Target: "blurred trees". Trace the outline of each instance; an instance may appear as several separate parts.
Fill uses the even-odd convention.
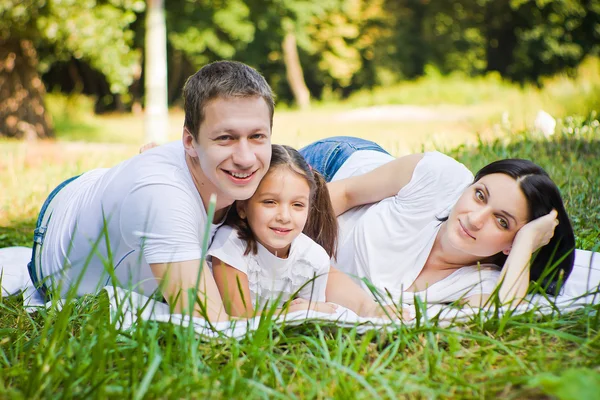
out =
[[[344,97],[361,88],[391,84],[401,80],[412,79],[427,73],[477,75],[495,71],[506,78],[519,82],[540,82],[541,77],[577,66],[587,54],[598,54],[600,39],[600,3],[596,0],[467,0],[454,1],[402,0],[170,0],[165,2],[167,29],[168,79],[168,99],[171,104],[179,100],[185,79],[206,63],[219,59],[235,59],[252,65],[265,75],[281,102],[307,106],[310,98],[325,99]],[[47,86],[95,94],[99,100],[98,111],[109,108],[125,109],[144,98],[144,88],[139,83],[146,73],[137,54],[144,53],[144,3],[139,0],[3,0],[0,4],[0,47],[1,135],[20,136],[32,128],[40,137],[50,132],[42,112],[44,87],[39,80],[40,72]],[[28,121],[17,129],[18,121]]]
[[[100,72],[109,83],[111,93],[125,93],[133,80],[133,70],[138,58],[130,46],[134,34],[128,27],[136,18],[134,11],[143,9],[144,3],[137,0],[113,0],[107,1],[85,0],[1,0],[0,5],[0,120],[0,136],[19,137],[52,137],[52,124],[45,112],[44,101],[45,88],[40,75],[55,63],[73,58],[87,63],[92,68]],[[78,76],[72,78],[75,82]]]

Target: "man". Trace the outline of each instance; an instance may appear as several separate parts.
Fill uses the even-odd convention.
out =
[[[149,294],[158,287],[175,312],[187,312],[191,306],[188,302],[188,289],[194,288],[200,273],[199,303],[194,305],[194,315],[203,315],[214,321],[227,319],[214,279],[206,267],[200,264],[202,243],[206,225],[208,204],[212,195],[216,195],[216,212],[210,230],[211,238],[233,201],[250,198],[269,167],[271,152],[271,135],[274,106],[273,94],[268,84],[258,72],[242,63],[222,61],[207,65],[187,80],[184,88],[185,116],[182,141],[161,146],[134,157],[112,168],[90,171],[59,186],[49,197],[41,211],[34,240],[33,256],[29,268],[32,279],[44,291],[53,287],[64,295],[74,290],[77,295],[92,293],[109,283]]]

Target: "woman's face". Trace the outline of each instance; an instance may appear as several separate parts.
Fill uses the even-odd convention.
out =
[[[508,254],[512,245],[513,240],[518,230],[528,222],[528,202],[516,180],[506,174],[494,173],[483,177],[465,190],[452,210],[447,221],[446,232],[447,241],[454,249],[473,256],[485,258],[501,252]]]
[[[243,218],[247,218],[251,229],[257,241],[273,254],[280,257],[287,257],[291,243],[303,230],[308,217],[310,194],[310,188],[306,178],[286,168],[278,168],[268,172],[259,185],[254,195],[246,201],[238,203],[238,213]]]

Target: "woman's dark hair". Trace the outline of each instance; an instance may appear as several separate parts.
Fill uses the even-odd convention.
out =
[[[484,176],[497,173],[505,174],[515,179],[519,185],[528,203],[528,222],[545,215],[555,209],[559,223],[550,242],[538,251],[530,267],[530,280],[538,283],[549,295],[558,295],[559,283],[564,283],[572,271],[575,257],[575,239],[573,229],[566,211],[558,188],[545,171],[540,167],[529,160],[519,159],[505,159],[490,163],[477,172],[474,182],[478,181]],[[503,252],[491,257],[491,262],[502,267],[507,257]]]
[[[271,160],[267,174],[281,168],[287,168],[293,172],[305,178],[310,188],[310,193],[308,219],[303,230],[305,234],[325,249],[328,255],[332,258],[336,257],[338,227],[337,222],[325,180],[317,171],[311,168],[300,153],[290,146],[273,144]],[[245,256],[250,253],[257,254],[257,241],[248,224],[247,220],[240,217],[235,206],[229,212],[225,223],[237,229],[239,238],[246,242]]]

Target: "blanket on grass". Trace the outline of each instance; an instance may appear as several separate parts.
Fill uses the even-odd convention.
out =
[[[424,306],[418,310],[421,319],[436,320],[440,326],[447,326],[457,322],[464,322],[483,312],[486,317],[497,317],[508,312],[518,314],[533,311],[539,314],[563,313],[576,310],[587,305],[600,303],[600,254],[583,250],[576,250],[575,265],[572,273],[558,297],[547,297],[540,295],[529,295],[526,302],[511,310],[504,308],[483,311],[478,308],[459,308],[438,304]],[[149,320],[192,327],[199,335],[210,337],[225,336],[239,338],[258,329],[261,323],[261,317],[245,320],[210,323],[201,318],[191,318],[177,314],[171,314],[168,305],[131,291],[116,287],[109,286],[102,289],[107,292],[112,316],[117,322],[121,329],[130,329],[138,319]],[[23,292],[24,306],[33,311],[38,307],[46,306],[42,298],[35,289],[29,277],[27,265],[31,255],[31,249],[23,247],[0,248],[0,280],[3,296]],[[336,313],[328,314],[311,311],[299,311],[280,316],[274,322],[281,325],[297,325],[309,322],[319,323],[326,322],[347,327],[356,327],[359,332],[375,329],[395,330],[399,323],[379,318],[364,318],[345,308],[339,307]],[[409,321],[404,324],[413,325],[416,321]],[[406,305],[414,310],[415,305]]]

